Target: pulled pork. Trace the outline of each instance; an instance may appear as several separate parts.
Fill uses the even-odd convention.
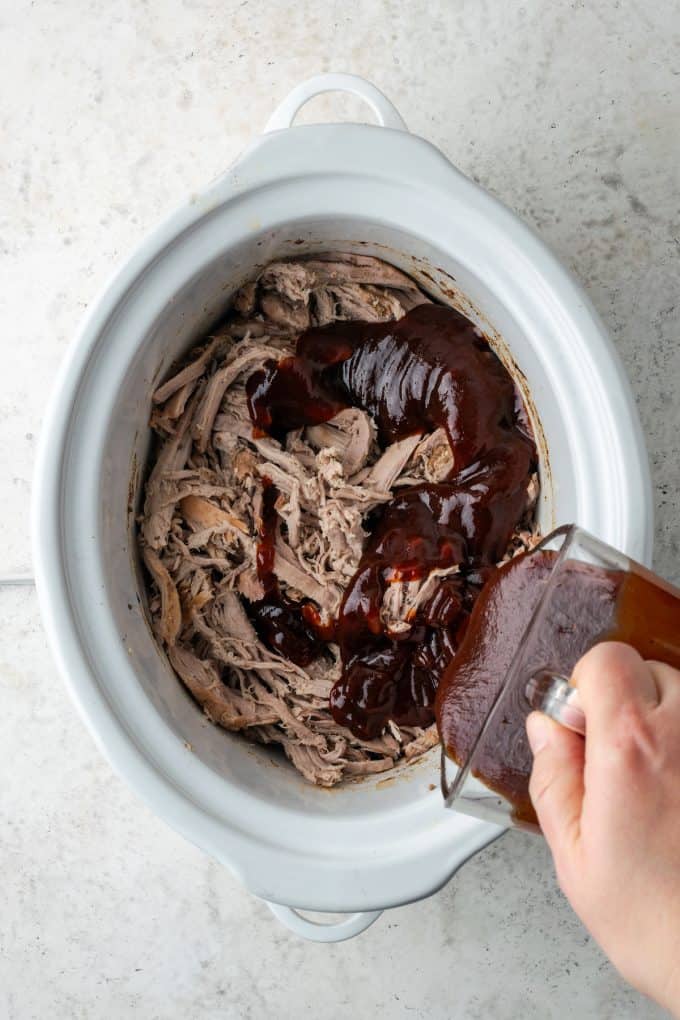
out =
[[[430,299],[399,269],[370,257],[333,253],[273,263],[237,293],[226,320],[153,395],[151,425],[160,439],[146,487],[139,536],[140,552],[148,574],[148,605],[153,628],[175,672],[212,721],[258,742],[279,744],[296,769],[313,783],[329,787],[348,777],[384,772],[402,759],[411,760],[437,744],[436,728],[399,728],[392,723],[378,739],[362,740],[333,720],[328,703],[330,689],[341,673],[339,650],[331,642],[312,664],[302,668],[270,650],[259,640],[244,606],[264,597],[256,560],[264,478],[276,485],[278,525],[273,569],[282,592],[290,599],[315,603],[322,623],[336,616],[346,585],[356,571],[366,537],[363,522],[368,511],[392,498],[395,487],[445,479],[451,468],[451,452],[443,429],[378,448],[375,426],[367,413],[351,407],[326,423],[288,433],[283,445],[271,437],[254,438],[246,401],[245,380],[266,361],[292,354],[300,330],[338,320],[384,321],[397,318]],[[442,572],[433,571],[427,579],[390,585],[382,609],[383,620],[393,633],[409,628],[409,613],[432,592]],[[509,555],[535,545],[534,508],[539,486],[534,477],[527,496],[525,521],[514,537]]]

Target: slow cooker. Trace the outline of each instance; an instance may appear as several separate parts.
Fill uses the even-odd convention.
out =
[[[175,677],[151,635],[140,600],[140,574],[135,555],[134,520],[148,446],[151,392],[173,363],[223,312],[235,290],[271,259],[332,249],[375,255],[405,270],[437,299],[454,304],[479,325],[521,386],[533,420],[541,455],[540,521],[544,529],[572,520],[638,560],[649,562],[652,543],[651,489],[643,439],[629,387],[606,332],[584,293],[538,238],[500,203],[464,176],[430,143],[409,133],[395,108],[373,85],[355,76],[332,74],[314,77],[294,90],[235,164],[147,237],[94,301],[67,356],[42,431],[33,502],[34,558],[40,603],[51,648],[72,697],[101,748],[119,774],[169,824],[226,866],[288,926],[309,939],[336,941],[365,929],[381,910],[428,896],[446,883],[465,860],[500,834],[499,827],[442,809],[438,749],[411,765],[329,791],[312,787],[275,754],[210,725]],[[328,90],[347,90],[365,99],[379,123],[292,126],[296,111],[312,96]],[[300,916],[299,909],[350,914],[330,923]]]

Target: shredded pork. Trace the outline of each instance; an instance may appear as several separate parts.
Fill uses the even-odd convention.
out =
[[[342,319],[393,320],[429,299],[401,270],[371,257],[330,252],[307,259],[274,262],[236,294],[225,322],[154,392],[151,425],[159,437],[140,521],[140,552],[148,574],[148,605],[154,631],[177,675],[213,722],[263,744],[279,744],[295,768],[310,782],[329,787],[346,778],[385,772],[402,759],[411,760],[437,744],[436,727],[400,729],[392,723],[379,739],[362,740],[335,722],[328,708],[329,691],[342,670],[337,647],[330,643],[321,657],[304,669],[268,649],[257,636],[244,607],[264,595],[255,564],[264,478],[271,479],[278,491],[274,571],[282,591],[292,600],[312,599],[324,621],[336,615],[346,586],[356,570],[366,537],[363,522],[369,510],[391,499],[395,487],[446,478],[454,464],[444,431],[406,438],[380,451],[373,422],[361,409],[347,409],[327,423],[288,433],[284,445],[271,438],[253,438],[245,394],[246,378],[266,360],[291,354],[300,330]],[[382,608],[383,621],[393,633],[409,628],[413,608],[430,595],[442,573],[435,571],[427,579],[390,585]],[[528,490],[525,520],[511,542],[508,556],[535,544],[534,509],[539,487],[535,477]]]

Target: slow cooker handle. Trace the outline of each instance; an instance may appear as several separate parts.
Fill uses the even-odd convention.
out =
[[[327,73],[314,76],[299,84],[276,109],[266,124],[265,133],[290,128],[300,108],[312,98],[320,94],[332,91],[348,92],[362,98],[371,108],[381,126],[403,131],[407,130],[406,124],[394,106],[376,86],[357,75],[341,73]]]
[[[311,941],[326,943],[343,941],[362,933],[380,917],[382,910],[362,912],[347,915],[343,920],[336,922],[328,922],[315,921],[305,918],[294,908],[265,901],[271,911],[278,920],[293,933]]]

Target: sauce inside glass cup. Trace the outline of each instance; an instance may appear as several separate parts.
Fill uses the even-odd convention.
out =
[[[442,784],[447,805],[485,818],[539,831],[528,789],[532,758],[525,732],[525,718],[537,704],[529,699],[527,687],[534,676],[548,674],[569,677],[577,661],[592,645],[608,639],[632,644],[645,659],[658,660],[680,669],[680,590],[574,525],[558,529],[531,552],[519,556],[497,569],[477,601],[465,638],[437,693],[436,715],[443,747]]]

